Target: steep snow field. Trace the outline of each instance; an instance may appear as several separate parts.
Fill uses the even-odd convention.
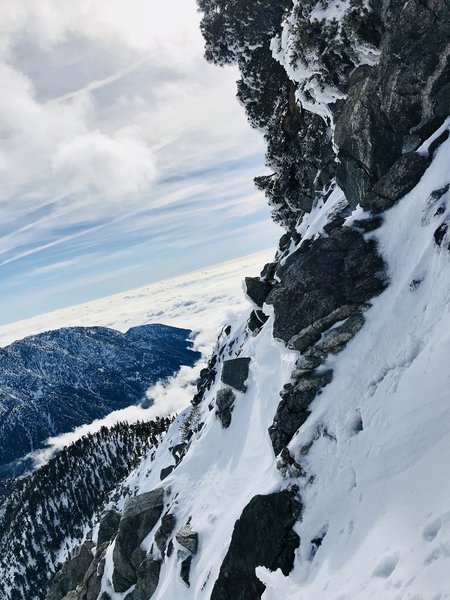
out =
[[[267,432],[279,401],[278,392],[289,379],[296,356],[272,338],[272,317],[257,337],[245,337],[242,324],[235,323],[230,337],[238,337],[230,355],[251,356],[248,392],[238,395],[229,429],[224,430],[208,406],[219,386],[217,381],[200,407],[197,421],[205,423],[180,465],[163,483],[170,491],[169,505],[177,512],[177,528],[192,516],[191,526],[199,533],[199,551],[192,563],[190,589],[180,579],[176,552],[164,563],[154,600],[209,598],[232,535],[234,523],[252,496],[298,483],[304,507],[302,519],[295,527],[301,538],[293,573],[288,577],[258,567],[257,574],[267,587],[263,600],[443,600],[450,597],[450,481],[446,473],[450,448],[450,365],[450,259],[448,234],[439,247],[434,240],[434,232],[450,215],[449,193],[431,194],[450,183],[450,140],[443,144],[418,186],[385,215],[385,223],[375,234],[390,271],[391,286],[373,302],[364,326],[347,348],[323,367],[333,366],[334,380],[313,403],[311,416],[289,447],[307,474],[299,479],[283,479],[277,468]],[[127,481],[134,493],[141,493],[160,486],[159,471],[175,461],[168,449],[180,441],[180,425],[188,414],[188,410],[177,419],[153,460],[148,456]],[[112,545],[108,552],[103,587],[117,600],[124,596],[112,593],[109,580],[112,570]],[[310,220],[315,232],[322,221],[320,206]],[[317,550],[311,540],[324,538]]]
[[[334,379],[312,406],[313,414],[291,445],[293,452],[318,437],[302,463],[308,474],[315,477],[313,484],[301,487],[305,508],[302,522],[296,528],[302,540],[296,570],[287,580],[280,574],[258,573],[268,586],[263,600],[317,600],[391,599],[440,600],[450,597],[450,481],[447,474],[450,451],[450,276],[449,238],[445,236],[439,249],[432,236],[439,225],[450,218],[449,193],[431,195],[433,191],[445,188],[450,182],[450,140],[440,147],[432,164],[416,188],[385,215],[385,224],[376,234],[390,271],[391,285],[373,304],[364,327],[342,353],[333,358]],[[311,539],[326,536],[313,559]],[[329,436],[316,436],[326,426]]]
[[[197,420],[206,424],[192,444],[188,453],[171,476],[164,480],[164,486],[171,489],[172,505],[176,507],[178,528],[192,516],[192,528],[199,532],[200,542],[199,554],[193,560],[191,571],[191,584],[189,590],[179,577],[179,564],[175,551],[169,563],[164,563],[158,588],[151,600],[209,598],[230,540],[235,522],[239,517],[243,508],[256,493],[267,493],[279,487],[280,483],[267,430],[273,419],[279,391],[288,380],[296,359],[296,355],[272,338],[270,321],[258,337],[244,337],[242,323],[234,327],[230,337],[238,336],[232,356],[241,351],[243,356],[251,356],[252,360],[247,393],[236,392],[236,402],[230,427],[224,431],[214,412],[208,409],[208,401],[202,402]],[[175,462],[169,448],[181,442],[179,427],[187,416],[187,411],[177,419],[153,461],[149,455],[127,481],[132,492],[143,493],[161,485],[159,474],[161,469]],[[105,590],[118,600],[124,596],[113,592],[106,575],[103,584]],[[112,547],[107,556],[106,573],[112,574]],[[212,399],[220,386],[217,380],[207,396]]]
[[[264,264],[273,258],[274,248],[210,267],[194,272],[115,295],[41,315],[0,327],[0,346],[5,346],[18,339],[52,329],[73,326],[103,326],[125,331],[134,326],[151,323],[160,323],[192,329],[197,335],[195,342],[196,349],[205,353],[210,352],[222,325],[230,318],[240,314],[248,308],[248,303],[242,292],[242,281],[245,276],[257,275]]]

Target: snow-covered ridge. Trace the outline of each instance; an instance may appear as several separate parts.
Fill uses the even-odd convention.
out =
[[[450,385],[450,371],[447,364],[450,351],[450,268],[449,239],[445,236],[440,246],[435,241],[435,231],[450,218],[449,172],[450,144],[448,140],[440,149],[418,186],[385,215],[385,223],[375,234],[388,265],[391,284],[366,314],[366,324],[353,341],[333,360],[334,378],[314,403],[312,416],[292,442],[291,451],[314,482],[301,487],[304,509],[303,518],[296,528],[303,541],[294,571],[289,578],[260,569],[257,574],[267,586],[263,600],[293,599],[332,600],[338,592],[341,599],[392,598],[446,598],[448,593],[448,549],[450,545],[449,483],[444,475],[450,447],[448,390]],[[302,449],[314,438],[314,443],[306,456],[302,456]],[[325,426],[331,435],[317,437],[317,431]],[[320,538],[319,549],[310,541]]]

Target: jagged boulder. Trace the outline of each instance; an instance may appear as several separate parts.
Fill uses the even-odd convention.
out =
[[[168,541],[175,527],[176,521],[176,516],[170,513],[164,515],[161,520],[161,524],[159,528],[155,534],[155,542],[162,556],[164,557],[166,550]]]
[[[179,544],[193,554],[196,554],[198,549],[198,533],[192,529],[190,522],[188,522],[176,535],[176,539]]]
[[[110,541],[114,538],[117,533],[121,517],[121,513],[117,510],[113,508],[105,513],[100,522],[99,530],[98,531],[97,546],[100,547],[106,542]]]
[[[384,290],[387,284],[384,263],[373,240],[365,240],[362,234],[349,228],[343,227],[332,231],[328,237],[320,237],[305,247],[302,246],[286,260],[285,264],[279,268],[280,283],[276,285],[267,298],[267,303],[273,305],[275,314],[274,329],[274,336],[287,342],[290,346],[302,351],[320,337],[322,326],[316,329],[315,324],[325,318],[327,329],[332,323],[328,324],[327,318],[343,306],[364,304]],[[295,336],[306,334],[305,329],[313,325],[310,338],[300,344],[296,342]],[[335,322],[350,315],[334,316]]]
[[[255,496],[244,509],[241,516],[236,522],[230,544],[211,595],[211,600],[259,600],[265,588],[255,575],[255,567],[262,566],[274,571],[280,568],[284,575],[289,575],[294,563],[294,554],[300,543],[299,536],[291,529],[301,514],[301,505],[292,492],[286,490],[272,494]]]
[[[318,341],[313,345],[306,344],[302,347],[307,347],[297,361],[295,369],[292,374],[293,379],[297,379],[307,375],[324,363],[328,355],[340,352],[362,327],[365,321],[362,311],[365,307],[359,307],[362,312],[357,312],[343,321],[341,325],[336,325],[322,333]],[[299,341],[302,336],[298,336]]]
[[[257,307],[262,308],[263,305],[268,295],[272,288],[272,286],[267,280],[256,277],[245,277],[245,290],[246,294],[249,298]]]
[[[362,207],[375,213],[384,211],[392,206],[412,189],[417,185],[425,171],[429,165],[429,158],[414,152],[410,152],[403,155],[398,159],[385,175],[380,178],[369,193],[365,197],[361,203]]]
[[[233,391],[230,388],[226,387],[221,389],[217,392],[216,399],[216,415],[221,422],[224,428],[228,428],[231,423],[232,415],[234,404],[236,397]]]
[[[229,386],[240,392],[246,392],[247,390],[246,382],[248,378],[249,372],[250,358],[246,357],[239,357],[234,359],[224,360],[223,365],[221,379],[224,384]]]
[[[160,474],[160,478],[161,482],[163,480],[171,474],[175,467],[175,465],[169,465],[161,470]]]
[[[70,560],[65,563],[61,569],[56,575],[53,581],[50,589],[47,595],[47,600],[60,600],[70,592],[76,589],[83,581],[85,575],[93,559],[93,552],[94,545],[92,541],[88,540],[76,549]]]
[[[248,320],[248,328],[256,335],[263,326],[268,319],[268,317],[261,311],[257,310],[252,311]]]
[[[126,597],[132,600],[149,600],[153,595],[158,585],[161,566],[161,561],[153,559],[152,557],[146,557],[141,563],[137,569],[136,574],[137,579],[135,588],[131,594]]]
[[[104,544],[97,549],[96,557],[94,559],[91,563],[84,577],[82,587],[80,594],[80,600],[97,600],[101,590],[101,583],[105,565],[105,558],[108,545],[108,540]]]
[[[180,575],[181,578],[188,587],[190,587],[190,572],[192,560],[192,556],[189,556],[183,560],[181,564]]]
[[[309,407],[315,397],[318,390],[332,381],[332,371],[328,370],[320,373],[314,372],[300,378],[295,385],[291,384],[286,384],[281,393],[281,400],[279,404],[272,424],[269,428],[269,434],[275,454],[277,456],[290,441],[296,432],[308,418],[310,414]]]
[[[113,584],[116,592],[124,592],[137,582],[137,568],[145,556],[140,549],[140,545],[159,520],[164,507],[164,490],[160,488],[129,499],[120,522],[119,529],[115,544],[113,556],[114,567],[113,576]]]

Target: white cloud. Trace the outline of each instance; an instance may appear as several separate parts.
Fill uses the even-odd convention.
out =
[[[57,149],[53,162],[53,167],[57,175],[83,188],[92,188],[110,198],[118,197],[130,193],[137,192],[154,179],[156,170],[151,150],[143,143],[137,140],[119,136],[113,137],[94,131],[74,138],[61,144]]]
[[[18,0],[0,3],[0,172],[0,275],[13,283],[7,302],[25,279],[34,290],[33,298],[8,306],[3,318],[11,320],[32,312],[30,306],[40,293],[40,305],[36,312],[49,309],[42,305],[47,270],[37,281],[40,267],[79,258],[70,286],[96,278],[99,285],[91,295],[74,296],[76,301],[118,290],[128,285],[121,276],[113,286],[108,275],[147,261],[166,278],[162,254],[180,252],[180,270],[171,265],[171,275],[189,267],[189,254],[197,268],[198,240],[202,237],[214,246],[220,219],[229,228],[265,218],[260,209],[265,206],[261,193],[256,196],[250,180],[260,172],[256,157],[263,163],[263,141],[247,124],[243,110],[235,99],[237,71],[233,68],[221,69],[205,63],[196,0],[76,0]],[[212,263],[235,255],[238,243],[229,236],[230,253],[224,250],[203,253]],[[113,257],[124,240],[131,253],[120,265],[100,261],[101,256]],[[150,267],[129,285],[133,286],[156,278]],[[51,279],[52,293],[58,285],[55,276]],[[60,269],[61,278],[67,277],[67,269]],[[264,239],[257,248],[271,244]],[[67,299],[58,299],[59,305],[67,304]],[[252,250],[247,244],[242,253]],[[81,263],[88,272],[81,273]]]

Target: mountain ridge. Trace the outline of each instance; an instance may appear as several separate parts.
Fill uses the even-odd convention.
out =
[[[192,366],[200,356],[192,347],[192,342],[187,341],[191,331],[157,324],[130,328],[125,334],[103,327],[79,327],[65,328],[27,337],[0,349],[0,437],[1,443],[0,462],[8,472],[8,465],[40,447],[46,439],[102,417],[113,411],[139,402],[144,398],[146,389],[158,381],[173,376],[182,364]]]

